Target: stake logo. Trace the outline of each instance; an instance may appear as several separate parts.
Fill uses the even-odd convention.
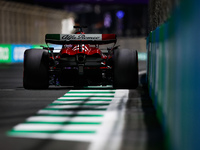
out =
[[[14,48],[14,50],[13,55],[15,56],[13,56],[15,61],[23,61],[24,53],[24,52],[26,49],[26,47],[18,47]]]
[[[26,49],[30,49],[32,47],[28,46],[20,45],[15,45],[17,46],[13,46],[13,52],[12,61],[15,62],[23,62],[24,56],[24,52]]]

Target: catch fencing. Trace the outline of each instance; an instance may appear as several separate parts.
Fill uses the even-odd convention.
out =
[[[74,14],[70,13],[66,11],[53,9],[37,6],[20,3],[4,1],[0,1],[0,43],[3,44],[13,44],[11,43],[18,44],[33,44],[44,43],[44,37],[46,33],[57,33],[57,34],[61,33],[62,27],[62,22],[64,19],[73,18],[75,17]]]

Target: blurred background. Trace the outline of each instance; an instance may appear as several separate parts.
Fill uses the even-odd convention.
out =
[[[45,45],[45,34],[49,33],[60,34],[68,34],[76,32],[73,28],[74,25],[85,25],[89,27],[83,31],[87,33],[113,33],[117,34],[118,40],[117,44],[122,48],[135,49],[140,52],[141,59],[146,59],[146,39],[148,32],[148,0],[76,0],[4,0],[0,0],[0,63],[23,62],[23,54],[26,49],[33,48],[37,48],[41,45]]]
[[[73,25],[86,25],[89,27],[84,31],[87,33],[116,33],[120,37],[144,37],[147,35],[148,25],[147,27],[148,0],[90,0],[28,0],[30,1],[22,0],[1,0],[0,3],[0,43],[8,44],[12,43],[19,44],[37,44],[44,43],[44,37],[46,33],[73,33]]]

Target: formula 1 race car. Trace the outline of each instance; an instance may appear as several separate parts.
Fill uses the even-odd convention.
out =
[[[73,26],[79,30],[74,34],[46,34],[45,40],[48,47],[43,47],[43,49],[27,49],[24,53],[23,85],[25,89],[43,89],[47,88],[51,85],[69,86],[80,87],[86,86],[113,85],[113,88],[120,89],[132,89],[137,88],[138,84],[138,58],[136,50],[122,49],[121,50],[115,45],[117,41],[115,34],[85,34],[82,30],[83,26]],[[54,44],[58,44],[62,46],[59,53],[54,52],[54,48],[48,46],[49,43]],[[115,44],[111,47],[107,48],[106,51],[100,49],[100,46],[111,43]]]

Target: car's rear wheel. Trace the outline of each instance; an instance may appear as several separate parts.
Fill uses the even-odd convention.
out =
[[[134,89],[138,87],[138,55],[136,50],[122,49],[121,50],[117,49],[114,51],[113,62],[114,60],[113,68],[114,78],[113,83],[113,87],[117,89]]]
[[[37,49],[29,49],[24,52],[24,64],[23,81],[23,85],[25,89],[44,89],[48,88],[49,84],[49,55],[47,50]]]

